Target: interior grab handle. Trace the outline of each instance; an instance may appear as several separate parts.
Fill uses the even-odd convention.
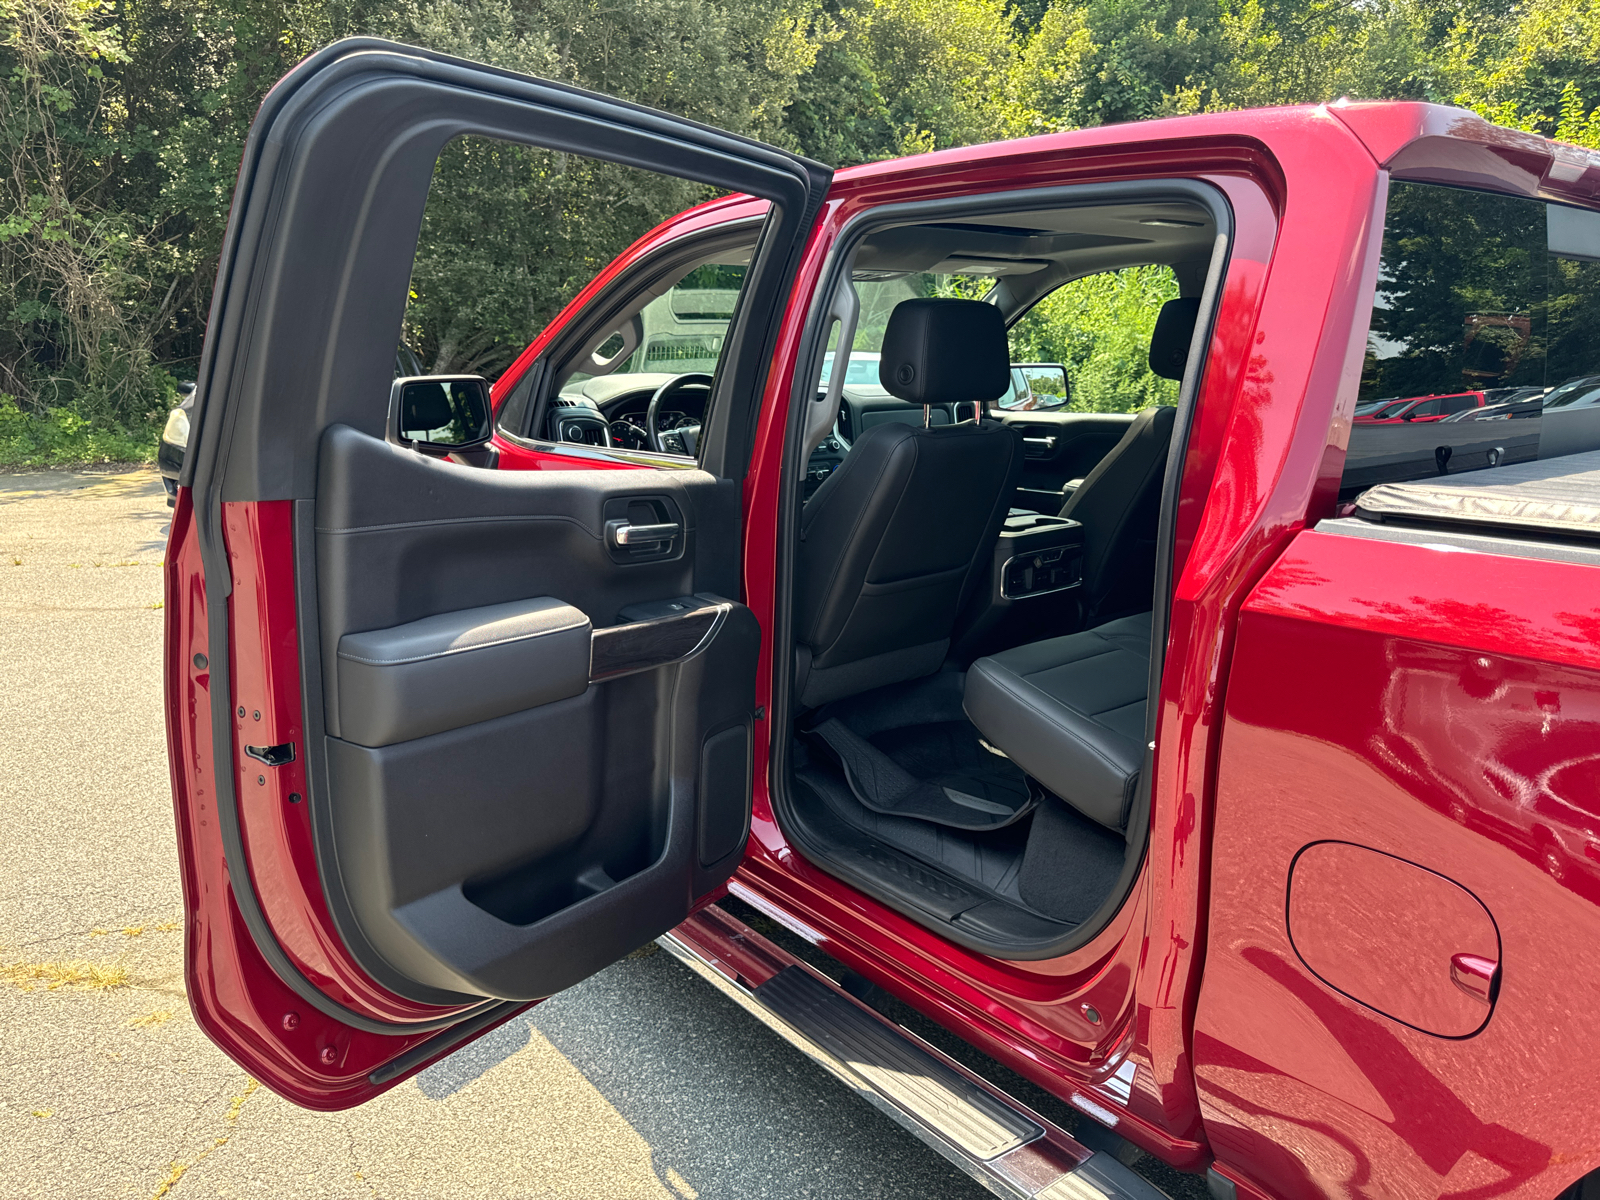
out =
[[[853,345],[860,308],[859,297],[848,275],[839,281],[828,316],[831,322],[837,322],[838,334],[827,387],[814,394],[808,403],[805,418],[802,452],[799,457],[799,472],[803,479],[809,468],[809,457],[833,429],[839,411],[850,351]]]
[[[615,548],[667,542],[676,538],[683,532],[679,523],[648,524],[636,525],[625,519],[615,519],[606,522],[605,528],[609,544]]]

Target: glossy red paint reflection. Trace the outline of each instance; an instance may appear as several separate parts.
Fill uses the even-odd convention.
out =
[[[1483,1194],[1550,1197],[1600,1161],[1587,1105],[1558,1098],[1585,1094],[1600,1040],[1584,1000],[1600,980],[1600,754],[1600,645],[1594,637],[1600,569],[1307,532],[1255,590],[1243,616],[1231,673],[1218,782],[1210,950],[1195,1026],[1196,1067],[1217,1157],[1281,1197]],[[1289,867],[1303,846],[1329,838],[1352,842],[1448,875],[1492,913],[1499,936],[1502,977],[1492,1019],[1473,1037],[1449,1039],[1409,1027],[1343,995],[1308,970],[1290,942],[1284,916]],[[1410,931],[1372,933],[1404,942]]]
[[[1295,858],[1289,877],[1287,929],[1295,951],[1309,971],[1335,990],[1402,1023],[1438,1036],[1463,1037],[1476,1033],[1490,1017],[1490,986],[1500,955],[1499,937],[1491,915],[1471,893],[1439,874],[1398,858],[1344,842],[1326,841],[1307,845]]]

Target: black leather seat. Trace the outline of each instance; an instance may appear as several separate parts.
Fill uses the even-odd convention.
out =
[[[975,662],[965,677],[963,708],[977,730],[1026,772],[1086,816],[1110,828],[1124,830],[1143,764],[1152,631],[1151,607],[1162,482],[1176,411],[1164,406],[1141,412],[1116,447],[1089,475],[1061,512],[1085,524],[1084,599],[1087,617],[1101,623],[1083,632],[1025,645]],[[1199,308],[1197,297],[1168,301],[1157,319],[1149,355],[1150,370],[1167,378],[1182,378]],[[1106,622],[1110,613],[1135,613]]]
[[[1145,612],[1075,634],[1025,645],[975,662],[966,675],[963,710],[982,735],[1032,777],[1091,819],[1113,829],[1123,830],[1143,763],[1147,688],[1150,663],[1151,615]]]
[[[1083,523],[1085,546],[1081,596],[1087,624],[1146,609],[1151,606],[1162,483],[1177,410],[1164,406],[1141,410],[1118,444],[1098,463],[1063,506],[1060,515]],[[1182,377],[1198,309],[1198,297],[1169,300],[1159,313],[1148,354],[1151,372],[1174,380]]]
[[[923,412],[915,412],[916,425],[890,421],[865,429],[841,465],[808,500],[802,515],[796,586],[796,691],[806,707],[936,671],[944,661],[956,616],[975,586],[987,580],[992,550],[1021,471],[1024,450],[1019,431],[988,421],[922,427]],[[892,312],[881,349],[880,382],[893,395],[918,406],[992,401],[1009,387],[1009,353],[1002,316],[993,306],[972,300],[929,299],[904,301]]]

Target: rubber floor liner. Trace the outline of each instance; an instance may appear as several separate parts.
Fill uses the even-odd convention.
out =
[[[1036,801],[1020,771],[1015,781],[993,772],[947,771],[922,780],[908,771],[887,754],[848,728],[835,717],[820,724],[812,732],[837,755],[853,793],[864,806],[881,814],[914,818],[950,827],[976,831],[995,830],[1011,824],[1032,810]]]
[[[821,1047],[875,1090],[975,1157],[986,1162],[1044,1135],[1044,1130],[906,1039],[902,1034],[831,989],[802,968],[789,965],[754,990],[755,997],[774,1014]]]

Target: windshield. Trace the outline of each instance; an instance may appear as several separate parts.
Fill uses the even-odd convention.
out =
[[[692,372],[715,373],[747,270],[746,264],[734,262],[709,262],[696,267],[665,292],[645,305],[630,324],[615,331],[585,362],[596,369],[574,371],[563,386],[569,387],[601,375],[653,373],[674,375]],[[630,351],[629,340],[638,339]]]
[[[844,381],[846,385],[865,385],[880,386],[879,369],[880,355],[875,352],[854,351],[850,356],[846,370]],[[825,354],[820,383],[825,384],[830,382],[835,352],[829,351]]]

